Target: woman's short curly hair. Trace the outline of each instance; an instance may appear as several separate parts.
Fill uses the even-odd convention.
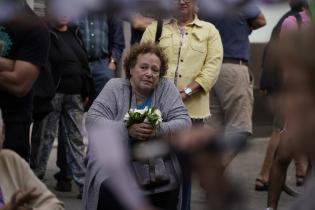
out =
[[[130,71],[136,65],[137,61],[139,55],[147,54],[148,53],[154,54],[159,58],[161,63],[160,70],[160,77],[161,77],[165,76],[168,68],[168,60],[166,56],[161,47],[158,46],[158,45],[151,42],[145,42],[147,43],[137,44],[133,45],[129,52],[126,56],[124,60],[124,67],[127,78],[130,79],[131,76]]]

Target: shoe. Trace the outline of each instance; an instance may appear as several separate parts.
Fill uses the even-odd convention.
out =
[[[54,189],[57,191],[62,192],[71,192],[72,190],[72,185],[71,180],[58,180],[56,185]]]
[[[258,178],[257,177],[255,187],[255,191],[268,191],[268,183],[267,183],[262,180]]]

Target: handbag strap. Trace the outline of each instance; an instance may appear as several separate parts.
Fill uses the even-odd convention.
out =
[[[298,12],[294,14],[295,19],[296,18],[297,23],[299,30],[302,26],[302,18],[299,12]]]
[[[157,23],[157,27],[155,39],[155,43],[158,44],[159,44],[161,35],[162,35],[163,25],[163,20],[161,20],[159,19]]]

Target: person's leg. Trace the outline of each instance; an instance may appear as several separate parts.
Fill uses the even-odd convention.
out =
[[[38,163],[37,156],[39,149],[40,142],[42,137],[43,129],[42,130],[43,124],[43,120],[45,119],[41,119],[33,122],[33,124],[31,136],[31,151],[30,166],[32,169],[33,170],[37,167]]]
[[[90,63],[91,74],[95,82],[96,95],[95,98],[96,98],[98,94],[102,91],[103,88],[109,80],[115,77],[115,71],[112,70],[107,68],[109,60],[107,59],[101,59]]]
[[[277,94],[275,94],[270,96],[270,103],[272,106],[274,116],[273,125],[273,129],[268,145],[265,156],[265,158],[260,171],[256,179],[255,190],[260,191],[264,191],[268,190],[269,175],[275,155],[276,152],[280,142],[280,134],[284,127],[284,120],[279,105],[277,101]]]
[[[4,118],[5,130],[5,138],[3,146],[3,148],[12,150],[16,152],[18,154],[24,159],[28,162],[30,161],[30,122],[23,122],[19,123],[13,122],[7,122]]]
[[[204,210],[208,209],[208,199],[207,195],[206,188],[212,184],[208,182],[213,181],[213,177],[217,175],[218,171],[221,175],[222,169],[222,161],[220,155],[216,156],[216,160],[215,165],[212,164],[213,162],[210,163],[209,160],[214,160],[211,159],[212,155],[206,151],[199,154],[194,156],[191,161],[193,165],[193,169],[195,175],[189,177],[189,179],[192,179],[191,190],[191,210]],[[211,117],[207,123],[216,130],[223,130],[224,122],[224,114],[221,108],[221,105],[218,97],[213,88],[210,94],[210,107]],[[188,161],[184,161],[184,165],[185,163]],[[189,207],[189,204],[185,205]]]
[[[306,174],[307,176],[308,164],[308,160],[306,156],[297,152],[294,156],[294,160],[296,171],[296,185],[299,186],[303,185],[305,180]]]
[[[255,189],[259,191],[262,190],[268,190],[268,188],[269,176],[272,165],[280,140],[280,130],[278,129],[274,129],[270,138],[264,160],[260,171],[258,176],[257,176]]]
[[[52,99],[52,103],[54,110],[53,112],[49,114],[41,121],[39,126],[38,129],[37,134],[34,133],[34,135],[38,136],[38,148],[33,150],[34,154],[33,153],[34,157],[36,154],[36,160],[37,164],[35,165],[34,172],[39,178],[43,178],[45,174],[49,157],[52,149],[54,140],[57,136],[57,132],[59,123],[61,108],[62,99],[62,95],[60,94],[56,94],[54,98]]]
[[[192,195],[192,210],[205,210],[209,209],[210,200],[215,200],[220,197],[222,193],[220,191],[222,190],[221,186],[221,182],[224,178],[223,174],[224,170],[222,166],[222,155],[216,152],[211,153],[207,151],[200,151],[194,158],[192,162],[194,175],[193,174]]]
[[[219,77],[217,82],[214,87],[215,92],[219,102],[221,110],[223,111],[224,121],[224,129],[228,139],[232,139],[234,134],[238,137],[234,139],[240,142],[246,142],[249,136],[252,132],[252,122],[253,100],[254,102],[253,93],[253,80],[249,70],[247,66],[243,65],[231,64],[227,64],[223,63]],[[225,156],[224,164],[226,165],[230,163],[234,158],[237,154],[240,148],[232,148]],[[235,146],[246,145],[242,143],[243,144],[236,143]]]
[[[251,134],[247,132],[236,132],[236,131],[232,133],[226,133],[223,140],[224,141],[222,146],[223,146],[222,162],[222,166],[224,170],[227,168],[229,164],[230,164],[240,151],[241,151],[246,147],[248,138],[252,135]]]
[[[216,130],[224,130],[224,114],[222,108],[221,110],[221,105],[218,97],[216,93],[215,88],[213,88],[210,93],[210,110],[211,116],[209,120],[208,119],[208,124]]]
[[[72,174],[71,169],[68,164],[66,152],[66,139],[65,141],[66,136],[66,132],[64,128],[65,124],[64,126],[63,118],[62,117],[59,124],[60,130],[59,128],[58,138],[57,159],[56,163],[59,169],[59,172],[55,174],[55,179],[56,177],[57,183],[55,189],[55,190],[63,192],[71,192],[72,190]]]
[[[81,96],[77,95],[67,95],[65,99],[64,107],[62,114],[62,126],[64,134],[63,138],[65,147],[66,157],[67,163],[67,167],[70,167],[70,170],[73,176],[74,181],[78,185],[80,193],[82,193],[83,189],[85,173],[84,159],[85,155],[85,146],[83,141],[82,128],[83,111],[84,112]]]
[[[287,168],[292,160],[293,156],[293,149],[291,146],[290,139],[286,135],[285,131],[284,133],[281,133],[280,142],[275,158],[273,162],[270,174],[269,180],[269,184],[268,197],[267,206],[273,208],[273,209],[277,209],[278,204],[279,200],[284,184],[285,184]]]

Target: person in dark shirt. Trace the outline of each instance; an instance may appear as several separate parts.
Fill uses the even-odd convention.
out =
[[[95,82],[96,93],[94,97],[95,99],[107,82],[111,79],[115,77],[117,68],[120,61],[123,50],[125,46],[123,30],[123,25],[121,20],[117,18],[107,14],[101,10],[93,10],[91,11],[87,11],[87,14],[82,15],[76,23],[79,27],[82,34],[82,39],[86,48],[88,56],[89,64],[91,71],[92,76]]]
[[[67,12],[61,8],[53,1],[49,1],[47,6],[48,16],[48,24],[51,31],[52,46],[51,46],[49,60],[54,72],[61,72],[61,76],[59,79],[56,93],[52,101],[54,111],[44,118],[43,126],[40,131],[42,137],[39,144],[37,152],[37,162],[34,166],[34,171],[38,177],[43,178],[53,143],[55,138],[58,137],[58,149],[57,164],[61,171],[54,176],[57,180],[56,190],[66,192],[71,190],[71,183],[72,177],[78,186],[80,194],[82,194],[85,174],[84,160],[85,154],[85,146],[83,141],[82,128],[82,123],[85,103],[88,101],[87,95],[83,94],[86,92],[84,75],[89,74],[88,60],[87,55],[79,35],[79,29],[68,26],[71,17],[68,17]]]
[[[239,145],[230,149],[223,155],[222,172],[235,157],[244,145],[246,145],[247,140],[252,133],[252,117],[254,97],[253,92],[253,78],[248,65],[250,57],[250,47],[249,36],[253,30],[263,27],[266,23],[265,17],[257,6],[255,1],[250,1],[238,9],[229,10],[224,14],[218,14],[214,15],[205,10],[204,7],[200,7],[200,18],[209,22],[213,23],[220,33],[224,50],[223,62],[221,68],[220,74],[216,83],[212,89],[210,110],[212,115],[210,119],[210,123],[220,127],[224,132],[225,138],[232,139],[231,144]],[[198,204],[193,200],[193,207]],[[196,184],[192,189],[199,188]]]
[[[142,37],[145,30],[154,20],[153,18],[144,16],[141,14],[140,13],[136,13],[129,18],[129,20],[131,27],[131,37],[130,44],[132,45],[136,43],[140,43]]]
[[[12,16],[0,20],[0,107],[3,112],[3,118],[6,125],[4,148],[12,149],[27,161],[29,161],[30,155],[29,135],[30,129],[30,125],[32,121],[32,104],[33,94],[32,87],[41,70],[45,66],[47,58],[49,45],[49,33],[46,27],[32,11],[28,6],[24,0],[8,1],[1,2],[1,8],[6,3],[10,3],[14,11],[11,11]]]
[[[280,107],[276,101],[278,101],[279,95],[281,92],[283,76],[281,74],[282,72],[276,59],[273,50],[274,46],[277,45],[280,39],[280,34],[282,30],[282,25],[288,17],[292,16],[297,17],[301,17],[299,13],[309,6],[307,0],[289,0],[290,10],[281,17],[276,25],[273,29],[270,40],[266,46],[264,50],[262,61],[262,71],[260,85],[260,89],[263,95],[268,96],[268,100],[271,105],[272,103],[272,109],[274,117],[272,133],[268,145],[264,161],[257,177],[256,181],[255,190],[260,191],[268,191],[269,185],[269,178],[271,169],[274,164],[275,155],[279,150],[279,145],[281,137],[285,124],[281,111],[282,107]],[[296,169],[296,182],[298,186],[303,184],[307,166],[306,162],[304,158],[298,157],[294,158]],[[301,23],[302,25],[302,18]]]

